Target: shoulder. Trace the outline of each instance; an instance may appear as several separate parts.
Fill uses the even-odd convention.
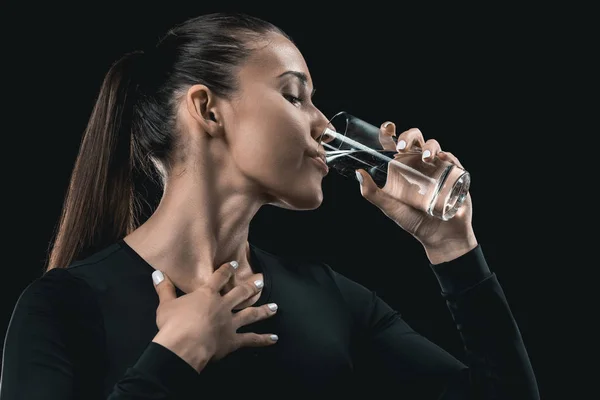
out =
[[[59,357],[61,363],[86,358],[100,361],[104,341],[103,336],[103,319],[92,291],[86,282],[74,276],[66,268],[53,268],[27,285],[20,295],[13,309],[5,336],[5,356],[8,363],[25,366],[32,371],[37,371],[35,365],[41,368],[53,364]]]
[[[90,287],[96,296],[103,296],[110,292],[119,288],[130,287],[134,287],[140,282],[150,281],[150,276],[153,271],[150,266],[145,266],[133,257],[117,242],[106,247],[81,260],[72,263],[65,268],[71,276],[84,282]]]
[[[79,293],[84,293],[89,292],[91,288],[86,282],[75,275],[67,268],[53,268],[34,280],[25,287],[19,298],[19,302],[37,302],[42,301],[46,302],[53,299],[57,301],[63,298]]]
[[[86,278],[102,272],[107,273],[106,269],[111,266],[116,267],[120,264],[119,259],[125,258],[123,248],[118,243],[114,243],[96,252],[81,260],[76,261],[67,266],[66,268],[72,275],[85,280]]]
[[[84,281],[71,274],[69,270],[65,268],[55,268],[46,272],[41,276],[29,283],[21,293],[16,304],[16,310],[23,309],[66,310],[69,303],[74,302],[80,304],[82,300],[88,297],[91,293],[91,289],[88,284]]]
[[[65,268],[55,268],[46,272],[41,276],[30,282],[22,292],[19,298],[19,302],[33,303],[41,301],[45,302],[51,299],[57,299],[64,296],[70,292],[80,290],[85,283],[81,281],[74,276]]]
[[[94,287],[97,283],[95,277],[101,269],[100,264],[118,250],[120,246],[112,245],[82,260],[74,262],[67,266],[50,269],[28,284],[20,294],[15,306],[15,313],[22,312],[33,312],[33,310],[41,310],[54,313],[72,313],[79,309],[84,309],[94,301]]]

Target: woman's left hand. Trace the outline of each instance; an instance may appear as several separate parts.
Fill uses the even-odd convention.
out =
[[[388,217],[413,236],[424,246],[431,261],[435,263],[446,261],[448,257],[455,258],[457,252],[463,253],[475,247],[476,241],[472,226],[472,206],[471,197],[469,192],[463,204],[454,217],[447,221],[434,217],[403,203],[391,195],[391,185],[387,183],[383,188],[379,188],[368,173],[362,169],[357,169],[363,179],[363,183],[360,187],[362,196],[377,207]],[[429,158],[437,157],[463,168],[459,160],[452,154],[441,150],[439,143],[434,139],[424,140],[422,133],[416,127],[401,133],[397,140],[399,144],[402,140],[406,143],[404,149],[397,149],[391,137],[395,135],[395,127],[392,122],[383,123],[380,130],[380,141],[385,149],[401,152],[410,149],[414,146],[419,146],[426,155],[429,150]]]

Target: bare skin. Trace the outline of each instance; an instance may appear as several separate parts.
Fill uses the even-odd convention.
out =
[[[267,306],[253,307],[262,292],[253,282],[264,278],[250,264],[248,236],[250,222],[262,205],[269,204],[293,210],[311,210],[319,207],[323,200],[322,183],[324,172],[314,158],[318,155],[318,139],[329,121],[312,103],[313,84],[306,64],[299,50],[283,36],[271,33],[265,42],[259,43],[248,60],[237,71],[239,90],[232,98],[226,99],[217,96],[204,85],[193,85],[179,98],[178,119],[180,128],[175,165],[168,178],[160,204],[150,218],[123,240],[165,276],[155,283],[160,302],[157,312],[158,335],[152,340],[172,350],[200,372],[211,359],[221,357],[243,346],[266,346],[277,342],[270,334],[236,333],[238,327],[275,315]],[[363,176],[362,195],[421,242],[432,263],[443,262],[463,254],[476,245],[472,229],[470,204],[449,223],[442,224],[410,210],[384,190],[379,190],[367,174],[359,171]],[[427,142],[419,135],[420,142],[437,154],[439,150],[432,138]],[[174,289],[175,285],[187,294],[177,298]],[[239,262],[238,268],[224,267],[231,261]],[[449,152],[445,159],[459,163]],[[240,309],[240,313],[232,314],[231,309]],[[408,140],[408,132],[399,136]]]
[[[316,140],[327,123],[327,119],[311,102],[312,81],[306,64],[299,50],[283,36],[271,34],[268,42],[261,43],[239,71],[239,93],[232,99],[218,98],[204,85],[193,85],[181,98],[178,114],[181,129],[179,162],[169,177],[159,206],[146,222],[123,239],[152,266],[168,275],[175,286],[188,293],[203,285],[220,265],[234,260],[240,263],[236,273],[222,289],[222,295],[244,282],[264,278],[250,266],[248,236],[250,221],[263,204],[274,204],[288,209],[305,210],[315,209],[321,204],[323,196],[321,182],[324,176],[312,159],[318,146]],[[306,84],[292,74],[278,77],[288,71],[302,72],[307,78]],[[254,304],[261,294],[257,294],[237,307],[241,308]],[[302,99],[299,103],[294,97]]]

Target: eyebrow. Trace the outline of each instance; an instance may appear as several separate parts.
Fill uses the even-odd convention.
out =
[[[279,75],[278,78],[282,78],[288,75],[291,75],[295,77],[300,80],[300,81],[304,86],[308,87],[308,78],[306,74],[302,72],[298,71],[290,70]],[[311,97],[313,97],[316,91],[314,87],[311,93]]]

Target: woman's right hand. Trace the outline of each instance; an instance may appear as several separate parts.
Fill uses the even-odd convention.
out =
[[[159,330],[153,341],[172,351],[200,372],[210,360],[217,360],[242,347],[260,347],[275,344],[278,336],[270,334],[236,333],[240,327],[271,316],[275,314],[266,304],[258,307],[248,307],[234,314],[232,310],[241,303],[252,297],[262,290],[262,281],[258,285],[253,281],[237,286],[224,295],[219,294],[221,290],[234,274],[236,268],[230,263],[226,263],[216,270],[204,285],[185,295],[177,297],[174,286],[168,277],[157,269],[152,276],[159,299],[156,322]]]

